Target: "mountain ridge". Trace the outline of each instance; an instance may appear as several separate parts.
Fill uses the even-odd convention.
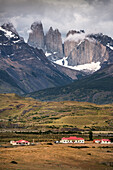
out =
[[[84,30],[76,31],[78,30],[69,30],[64,41],[64,45],[62,42],[62,36],[59,30],[57,29],[53,30],[52,26],[50,28],[46,34],[45,35],[43,30],[42,23],[37,22],[37,28],[36,26],[32,34],[34,34],[36,38],[38,33],[39,36],[40,34],[39,39],[35,40],[41,42],[41,39],[43,39],[42,44],[46,44],[45,45],[44,49],[42,46],[43,51],[44,51],[47,58],[51,61],[55,63],[66,67],[85,72],[89,72],[91,74],[96,71],[100,69],[100,67],[104,67],[104,65],[108,64],[113,63],[113,39],[110,37],[101,33],[95,34],[91,33],[91,34],[86,33]],[[40,48],[40,46],[37,46],[37,42],[33,41],[34,45],[30,44],[34,47],[36,47],[36,46]],[[32,42],[31,33],[29,34],[28,43],[29,43],[31,38],[31,42]],[[91,65],[93,62],[95,65],[95,70]],[[32,25],[36,25],[35,22],[31,25],[31,31],[32,29]],[[41,36],[40,32],[43,32],[43,36]],[[39,31],[38,30],[39,27],[42,27]],[[87,65],[84,70],[84,65]],[[44,38],[45,36],[45,40],[44,42]]]
[[[64,100],[73,101],[90,102],[98,104],[104,104],[113,103],[113,64],[112,64],[90,75],[85,78],[81,78],[83,79],[76,81],[69,85],[61,87],[62,88],[53,88],[47,89],[43,91],[39,91],[26,95],[42,101],[66,101]]]
[[[48,57],[46,57],[42,49],[38,49],[31,46],[24,42],[24,38],[20,37],[16,30],[11,23],[7,24],[3,24],[0,28],[0,74],[1,72],[0,79],[0,92],[2,93],[14,92],[18,94],[23,94],[32,93],[26,96],[32,96],[37,98],[41,100],[70,100],[85,101],[97,103],[101,104],[105,103],[112,102],[112,97],[113,67],[112,61],[113,57],[112,53],[113,51],[113,40],[109,37],[102,34],[90,34],[90,39],[87,35],[85,41],[83,37],[82,41],[78,38],[82,36],[85,37],[85,31],[78,32],[73,30],[72,32],[70,31],[67,37],[71,35],[72,40],[67,40],[72,43],[72,47],[77,52],[76,50],[82,51],[83,55],[88,50],[92,55],[92,50],[95,58],[96,55],[98,60],[98,56],[104,61],[101,63],[101,70],[99,66],[99,71],[92,73],[87,72],[84,68],[84,71],[73,70],[65,67],[64,63],[68,62],[69,58],[63,57],[62,60],[62,66],[56,64],[52,61],[48,60]],[[52,30],[53,34],[55,32],[61,36],[58,30]],[[74,45],[72,42],[73,36],[77,38],[77,43],[74,39]],[[87,40],[89,46],[83,46]],[[36,24],[32,29],[34,30],[38,28]],[[40,90],[48,88],[47,90],[41,91]],[[37,24],[42,27],[41,23]],[[89,51],[89,47],[90,45],[91,51]],[[99,48],[99,52],[98,50],[93,50]],[[54,89],[53,87],[59,87]],[[91,47],[93,43],[93,48]],[[73,80],[78,80],[74,82]]]
[[[50,87],[59,86],[60,86],[66,83],[72,82],[72,79],[65,74],[60,72],[46,57],[42,50],[37,49],[30,46],[26,43],[24,41],[18,34],[14,28],[14,32],[12,32],[12,24],[10,29],[10,24],[5,24],[5,28],[4,25],[0,27],[0,70],[4,70],[4,76],[7,72],[7,74],[9,78],[9,82],[3,82],[10,85],[11,89],[9,89],[9,92],[15,92],[15,90],[20,91],[22,92],[20,93],[33,91]],[[13,81],[18,85],[21,90],[14,89],[14,91],[13,90],[14,86],[11,86],[13,85],[9,83]],[[8,92],[8,89],[4,90],[1,87],[0,92]],[[2,84],[3,80],[2,78],[1,82]],[[6,30],[6,26],[8,27]]]

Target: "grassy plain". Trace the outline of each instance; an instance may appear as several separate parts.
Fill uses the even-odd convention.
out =
[[[69,131],[76,131],[77,129],[88,130],[86,129],[99,130],[113,130],[113,104],[103,105],[98,105],[90,103],[82,102],[71,101],[55,102],[41,102],[31,98],[28,98],[20,97],[14,94],[0,94],[0,128],[3,129],[13,129],[34,130],[43,132],[46,131],[62,132]]]
[[[59,140],[64,136],[66,137],[71,136],[84,137],[86,141],[88,138],[88,131],[86,130],[92,129],[97,136],[103,133],[107,135],[113,131],[113,104],[105,105],[98,105],[90,103],[82,102],[69,101],[59,102],[42,102],[35,100],[31,98],[26,98],[20,97],[14,94],[0,94],[0,159],[0,169],[3,170],[68,170],[106,170],[113,170],[113,144],[109,145],[104,145],[94,144],[88,140],[85,144],[54,144],[53,141]],[[37,144],[34,146],[25,146],[13,147],[9,146],[9,140],[18,140],[23,139],[33,142],[33,138]],[[81,146],[86,146],[82,149]],[[103,138],[100,135],[99,138]],[[96,136],[93,137],[96,138]]]
[[[88,142],[85,144],[54,144],[50,145],[47,143],[39,143],[38,145],[32,146],[22,146],[10,148],[0,148],[1,153],[0,156],[0,169],[3,170],[70,170],[112,170],[113,168],[113,144],[109,145],[107,145],[93,144],[92,142]],[[84,147],[85,148],[80,148],[80,147]]]

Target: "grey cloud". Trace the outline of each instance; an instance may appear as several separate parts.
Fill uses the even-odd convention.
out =
[[[0,21],[1,25],[4,22],[10,21],[16,26],[17,30],[23,36],[27,39],[28,34],[27,33],[28,30],[33,21],[40,20],[43,22],[44,29],[46,33],[50,26],[53,26],[54,29],[57,28],[62,32],[62,35],[64,35],[71,29],[84,29],[88,32],[102,32],[109,35],[113,37],[113,11],[112,13],[113,5],[113,1],[111,0],[59,0],[0,0]]]

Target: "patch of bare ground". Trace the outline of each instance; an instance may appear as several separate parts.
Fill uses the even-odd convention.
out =
[[[108,146],[108,145],[92,144],[94,143],[88,142],[90,143],[82,144],[56,144],[50,145],[46,143],[41,143],[37,145],[33,146],[25,146],[10,148],[0,148],[0,153],[1,151],[0,158],[0,169],[3,170],[70,170],[111,170],[113,169],[112,164],[113,166],[113,144],[109,145],[109,146],[109,148],[102,146]],[[80,146],[87,146],[87,148],[83,147],[80,148]],[[73,147],[76,146],[75,148]]]

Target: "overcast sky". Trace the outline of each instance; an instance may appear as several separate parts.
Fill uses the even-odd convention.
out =
[[[27,39],[29,30],[31,25],[34,21],[38,21],[41,20],[43,24],[44,31],[47,32],[47,31],[51,25],[54,29],[58,28],[64,37],[67,32],[72,29],[77,30],[83,29],[88,33],[90,33],[95,32],[93,33],[101,32],[110,36],[113,38],[113,0],[0,0],[0,25],[4,23],[5,22],[12,22],[19,33],[22,36],[26,39]]]

